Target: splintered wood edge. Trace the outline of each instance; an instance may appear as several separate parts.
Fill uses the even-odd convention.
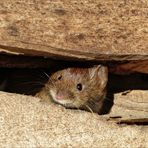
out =
[[[130,117],[132,118],[128,117],[114,116],[110,116],[110,118],[109,116],[107,120],[109,121],[116,122],[118,124],[144,124],[148,125],[148,117],[142,118],[144,117],[139,118],[141,117],[138,118],[134,117],[136,118]]]

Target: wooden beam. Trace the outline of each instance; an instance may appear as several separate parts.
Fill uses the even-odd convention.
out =
[[[135,0],[131,1],[127,0],[109,0],[105,1],[99,0],[81,0],[77,1],[65,0],[50,1],[48,0],[40,1],[28,0],[30,1],[15,0],[11,1],[7,0],[1,0],[0,5],[0,52],[37,56],[41,56],[61,59],[88,60],[98,61],[103,60],[113,60],[117,61],[130,60],[148,60],[148,1],[140,0]]]

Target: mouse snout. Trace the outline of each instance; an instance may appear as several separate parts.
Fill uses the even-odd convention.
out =
[[[71,92],[63,90],[59,90],[56,95],[56,99],[59,100],[68,100],[73,98],[73,96]]]
[[[65,99],[64,94],[60,91],[58,91],[56,95],[56,99],[59,100],[64,100]]]
[[[56,98],[58,100],[63,100],[64,98],[64,96],[62,95],[57,95]]]

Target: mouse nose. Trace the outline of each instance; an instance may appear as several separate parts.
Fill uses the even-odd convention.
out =
[[[64,97],[61,95],[57,95],[56,98],[58,100],[63,100]]]

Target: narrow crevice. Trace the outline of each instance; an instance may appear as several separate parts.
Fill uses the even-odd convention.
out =
[[[49,73],[49,69],[41,69],[17,68],[0,68],[0,83],[1,83],[6,79],[8,83],[7,84],[4,91],[14,93],[29,95],[35,95],[45,84],[48,80],[48,78],[46,74],[44,73]],[[114,104],[114,94],[116,93],[123,92],[123,96],[127,94],[129,90],[148,90],[148,74],[135,73],[133,74],[125,75],[121,75],[109,74],[109,78],[107,88],[108,92],[102,108],[101,114],[108,114],[113,106]],[[138,123],[137,123],[135,124],[140,124]]]

